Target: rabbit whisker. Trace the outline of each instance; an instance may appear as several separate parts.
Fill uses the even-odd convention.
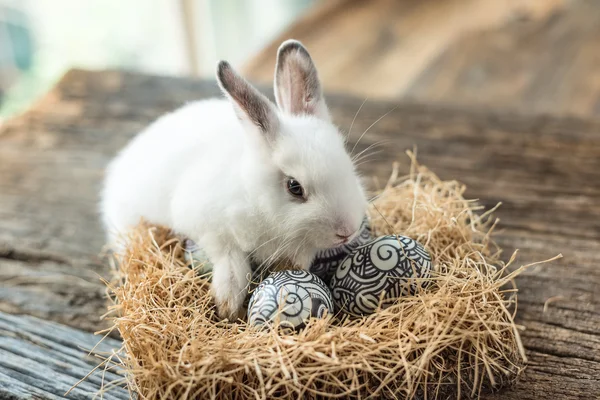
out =
[[[367,96],[362,103],[355,114],[352,121],[347,135],[346,134],[346,139],[349,139],[351,135],[352,129],[355,121],[362,108],[369,98],[368,96]]]
[[[367,128],[359,138],[355,144],[351,151],[351,155],[353,153],[360,141],[369,130],[375,125],[389,114],[398,108],[398,106],[396,106],[384,114],[380,117]]]

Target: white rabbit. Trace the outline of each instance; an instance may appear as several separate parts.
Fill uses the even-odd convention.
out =
[[[250,275],[250,260],[265,265],[274,260],[287,260],[307,270],[317,250],[337,246],[352,240],[361,225],[367,204],[364,191],[345,147],[344,138],[331,122],[316,69],[310,56],[301,43],[289,39],[279,47],[274,84],[277,107],[235,72],[227,62],[221,61],[217,69],[217,81],[228,100],[212,99],[194,102],[160,118],[134,138],[108,166],[102,195],[101,210],[110,245],[117,249],[124,233],[143,218],[152,223],[164,225],[193,240],[204,249],[214,265],[212,291],[220,317],[233,319],[240,315]]]

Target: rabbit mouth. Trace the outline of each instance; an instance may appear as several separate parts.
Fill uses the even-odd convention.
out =
[[[356,232],[348,236],[343,236],[335,235],[336,239],[333,241],[333,245],[330,247],[336,247],[341,246],[353,241],[356,237]]]
[[[349,242],[350,236],[347,236],[341,237],[338,235],[336,235],[336,239],[334,242],[334,246],[339,246],[345,244]]]

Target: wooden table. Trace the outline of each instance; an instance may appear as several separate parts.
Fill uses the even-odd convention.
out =
[[[317,3],[277,36],[247,63],[244,74],[259,82],[271,82],[277,49],[283,40],[294,38],[303,42],[316,62],[326,90],[350,92],[359,97],[398,99],[411,99],[431,103],[449,103],[471,109],[484,106],[530,112],[600,117],[600,2],[596,0],[523,0],[511,1],[465,0],[412,1],[408,0],[329,0]]]
[[[0,131],[0,398],[24,399],[35,393],[42,398],[60,398],[70,386],[85,375],[99,361],[85,356],[98,339],[89,333],[106,327],[99,317],[105,310],[104,286],[97,277],[109,275],[98,255],[104,243],[97,213],[98,194],[105,164],[131,137],[154,118],[188,101],[218,93],[214,83],[116,72],[92,72],[73,70],[44,98],[24,115],[7,122]],[[357,148],[362,149],[381,140],[390,140],[376,160],[361,166],[364,175],[374,175],[385,181],[390,173],[392,161],[399,160],[405,169],[409,166],[403,150],[418,146],[419,160],[447,179],[459,179],[468,185],[467,195],[490,207],[502,200],[503,204],[498,213],[504,231],[496,238],[509,254],[514,248],[521,248],[520,263],[545,259],[562,252],[564,259],[531,269],[518,278],[519,298],[518,322],[526,327],[522,335],[530,362],[518,386],[497,396],[504,399],[574,398],[598,398],[600,391],[600,121],[518,115],[373,101],[365,104],[354,125],[350,144],[380,116],[398,106],[368,132]],[[344,130],[348,128],[362,100],[332,94],[329,102],[334,118]],[[102,370],[68,396],[84,399],[100,386]],[[119,346],[118,340],[109,339],[100,350],[105,353]],[[110,392],[105,398],[128,398],[127,391],[122,389]]]

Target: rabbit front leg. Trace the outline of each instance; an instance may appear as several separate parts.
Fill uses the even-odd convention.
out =
[[[296,255],[296,263],[297,267],[307,271],[309,270],[316,255],[316,250],[307,250],[303,252]]]
[[[220,318],[226,318],[232,321],[242,317],[243,313],[243,304],[248,291],[248,287],[249,283],[248,279],[251,275],[251,267],[246,254],[242,250],[230,250],[222,254],[211,257],[211,259],[215,260],[213,269],[212,286],[212,292],[217,308],[217,312]]]

